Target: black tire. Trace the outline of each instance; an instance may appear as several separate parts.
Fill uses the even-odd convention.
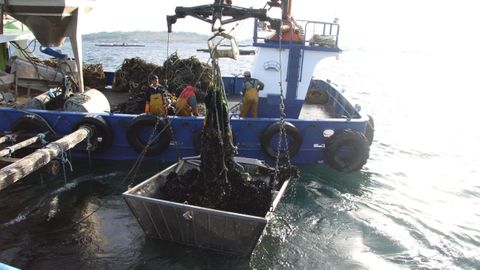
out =
[[[45,119],[44,120],[41,116],[34,114],[26,114],[14,122],[11,128],[12,132],[24,132],[33,134],[44,133],[48,132],[52,134],[55,134],[55,132]]]
[[[374,136],[374,132],[375,126],[374,121],[372,116],[368,115],[369,120],[365,128],[365,135],[370,146],[373,142]]]
[[[127,139],[129,143],[134,149],[138,153],[142,153],[147,145],[148,141],[143,140],[140,136],[139,132],[142,128],[155,127],[158,120],[158,124],[154,132],[161,133],[160,136],[156,136],[157,138],[153,141],[145,152],[145,156],[155,156],[163,152],[169,146],[171,139],[171,135],[169,127],[167,122],[153,115],[141,114],[132,121],[127,129]]]
[[[96,147],[92,150],[95,152],[101,152],[106,150],[112,146],[113,142],[113,133],[109,125],[104,118],[99,115],[92,114],[88,114],[74,126],[73,131],[77,130],[80,126],[86,126],[90,127],[93,131],[91,138],[91,143]]]
[[[262,148],[271,158],[276,159],[277,155],[277,139],[276,142],[272,142],[274,135],[280,136],[280,131],[281,123],[272,123],[261,135],[260,141]],[[288,153],[291,159],[297,154],[300,149],[303,140],[302,136],[296,127],[292,124],[288,122],[285,122],[285,129],[288,139],[290,137],[288,147],[289,145]],[[280,159],[287,159],[287,152],[283,150],[284,151],[280,151]]]
[[[351,172],[360,170],[367,161],[369,154],[369,146],[366,136],[359,132],[351,129],[338,130],[330,137],[328,139],[325,146],[325,163],[337,170],[343,172]]]

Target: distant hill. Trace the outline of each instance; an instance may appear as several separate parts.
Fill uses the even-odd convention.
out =
[[[84,41],[89,41],[111,43],[121,42],[132,43],[140,43],[159,42],[167,40],[168,32],[142,31],[135,31],[129,32],[117,31],[115,32],[103,32],[87,34],[83,35],[82,37]],[[195,33],[187,32],[175,32],[170,34],[170,41],[193,42],[204,42],[208,37],[207,35],[203,35]]]

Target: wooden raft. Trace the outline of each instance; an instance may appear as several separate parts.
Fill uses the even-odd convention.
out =
[[[0,190],[5,188],[14,183],[47,164],[62,153],[74,147],[88,137],[91,133],[91,129],[87,127],[81,126],[79,129],[67,135],[56,141],[50,143],[43,148],[37,150],[31,154],[26,156],[11,164],[1,169],[0,170]],[[34,137],[18,144],[31,144],[37,141],[39,137]],[[7,154],[11,150],[6,150]]]

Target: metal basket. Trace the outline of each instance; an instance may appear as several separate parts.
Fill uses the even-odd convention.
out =
[[[286,180],[278,191],[274,191],[272,203],[269,212],[263,217],[254,216],[202,207],[153,198],[159,188],[165,184],[169,173],[175,171],[180,174],[190,169],[199,167],[201,161],[197,157],[179,161],[171,166],[124,193],[123,196],[135,216],[148,237],[161,239],[187,245],[211,250],[226,254],[242,256],[249,256],[255,247],[267,223],[289,184]],[[247,168],[255,168],[256,166],[269,167],[259,160],[236,157],[236,161]]]

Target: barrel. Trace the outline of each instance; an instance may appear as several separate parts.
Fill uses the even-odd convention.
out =
[[[77,112],[86,112],[93,113],[106,112],[110,112],[110,105],[108,100],[103,93],[95,89],[91,89],[81,94],[76,94],[65,101],[64,106],[64,111]]]

